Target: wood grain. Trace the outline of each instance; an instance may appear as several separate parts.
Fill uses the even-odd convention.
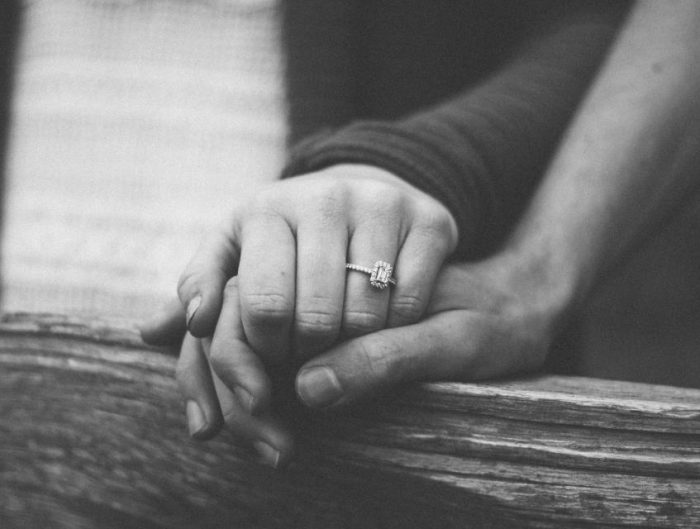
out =
[[[544,376],[521,380],[474,384],[433,384],[407,388],[392,398],[337,416],[309,414],[291,404],[282,410],[298,434],[297,458],[289,468],[277,472],[261,466],[226,433],[208,443],[191,442],[186,433],[181,404],[172,375],[175,360],[171,352],[146,348],[129,322],[86,320],[46,315],[17,314],[5,316],[0,324],[0,528],[86,528],[91,527],[202,528],[385,528],[438,527],[483,528],[700,527],[700,390],[695,390],[581,378]]]

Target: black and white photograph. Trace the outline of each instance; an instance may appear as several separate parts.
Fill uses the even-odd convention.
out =
[[[0,529],[700,529],[700,0],[0,0]]]

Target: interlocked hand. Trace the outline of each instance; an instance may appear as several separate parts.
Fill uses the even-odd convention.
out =
[[[388,328],[337,344],[303,364],[296,375],[296,392],[308,407],[330,409],[357,402],[409,381],[450,380],[472,380],[534,369],[542,364],[562,313],[556,290],[545,284],[546,274],[524,267],[519,259],[504,253],[484,262],[446,266],[440,273],[433,296],[423,321],[398,328]],[[186,399],[197,402],[211,427],[202,431],[207,435],[214,434],[223,422],[233,427],[242,439],[255,445],[268,463],[276,465],[289,459],[292,451],[292,436],[267,410],[261,415],[249,414],[235,393],[236,384],[231,382],[231,373],[262,372],[263,367],[247,342],[240,325],[225,325],[224,332],[217,332],[211,347],[189,336],[183,345],[178,370],[178,379]],[[222,317],[229,321],[241,321],[237,312],[239,292],[234,280],[227,290],[227,300]]]
[[[193,381],[211,394],[218,379],[218,400],[234,403],[251,416],[259,417],[269,411],[272,387],[266,370],[273,365],[300,365],[338,343],[383,329],[413,324],[424,315],[441,265],[457,245],[456,221],[442,204],[390,173],[374,167],[358,165],[338,165],[318,172],[278,182],[259,193],[251,203],[234,204],[232,219],[204,242],[182,275],[178,287],[179,298],[186,311],[190,336],[185,339],[178,379]],[[198,434],[213,431],[220,420],[189,405],[188,412],[198,423],[210,425]],[[206,364],[211,368],[210,381],[189,377],[188,372]],[[167,327],[167,317],[154,324],[156,335]],[[189,383],[183,383],[186,395],[193,395]],[[197,342],[194,338],[212,337],[211,342]],[[228,423],[234,420],[224,412]],[[223,388],[230,390],[226,398]]]

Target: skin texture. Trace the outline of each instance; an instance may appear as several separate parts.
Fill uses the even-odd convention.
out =
[[[354,327],[335,322],[320,336],[295,338],[296,392],[301,401],[311,408],[333,409],[391,389],[397,383],[418,380],[468,380],[533,369],[541,365],[556,331],[584,299],[596,281],[688,197],[697,195],[697,168],[700,156],[700,70],[700,2],[683,1],[670,3],[644,2],[637,4],[601,72],[575,118],[527,211],[505,246],[486,262],[448,265],[438,272],[442,260],[432,251],[427,275],[421,278],[432,293],[429,303],[407,274],[406,286],[422,294],[413,318],[395,319],[396,304],[375,297],[372,309],[386,318],[355,332]],[[290,459],[293,441],[288,431],[272,418],[265,368],[279,356],[290,355],[278,337],[256,342],[270,328],[254,326],[245,314],[250,308],[252,264],[241,255],[238,279],[226,282],[239,247],[229,238],[209,253],[227,255],[229,260],[216,271],[204,270],[206,292],[223,291],[223,300],[210,302],[207,293],[190,324],[190,331],[201,337],[212,331],[216,313],[221,310],[211,346],[188,337],[183,344],[178,375],[185,399],[195,402],[202,413],[188,411],[190,418],[205,417],[195,435],[202,438],[215,434],[223,422],[234,429],[244,442],[254,444],[266,463],[276,466]],[[158,342],[183,323],[182,310],[173,310],[143,328],[145,339]],[[348,274],[347,298],[362,302],[355,279],[364,279],[360,274]],[[181,285],[180,296],[185,307],[192,298],[190,267]],[[288,320],[280,320],[285,331],[305,333]],[[362,241],[369,248],[386,248],[387,238],[375,246],[370,236]],[[296,279],[303,296],[309,288],[297,271]],[[288,268],[276,266],[264,272],[272,275]],[[394,232],[400,242],[404,233],[399,222]],[[244,385],[253,399],[235,392]],[[331,247],[334,242],[317,239],[314,244]],[[403,269],[397,264],[400,286],[404,280]]]
[[[446,266],[440,273],[426,316],[421,322],[397,328],[388,328],[340,343],[302,365],[296,376],[296,392],[301,401],[309,407],[328,410],[348,405],[382,393],[399,383],[416,380],[476,379],[533,369],[541,365],[553,336],[556,314],[549,314],[557,304],[543,295],[553,290],[529,290],[532,285],[542,286],[531,274],[531,270],[509,262],[510,256],[504,254],[495,259],[479,263]],[[218,326],[213,341],[195,338],[189,333],[182,344],[177,376],[182,391],[188,401],[196,403],[205,419],[193,426],[192,405],[187,405],[191,434],[198,439],[210,438],[225,424],[236,432],[242,443],[251,444],[259,440],[275,448],[274,455],[263,460],[274,467],[289,460],[293,449],[292,435],[274,417],[270,402],[272,388],[261,359],[246,341],[240,317],[240,290],[235,278],[227,284],[220,321],[228,323]],[[168,339],[157,334],[157,327],[145,327],[146,335],[151,342]],[[185,322],[180,310],[178,321]]]
[[[243,328],[248,342],[270,364],[285,362],[291,356],[302,359],[309,358],[338,341],[384,328],[414,323],[424,313],[439,269],[456,244],[458,236],[454,220],[445,207],[432,198],[384,170],[363,165],[337,165],[319,172],[273,184],[259,194],[253,203],[234,205],[235,214],[229,222],[204,242],[182,275],[178,288],[179,298],[188,311],[188,327],[193,336],[211,336],[219,317],[227,282],[237,270]],[[402,278],[394,289],[370,290],[366,274],[345,271],[346,261],[369,267],[379,259],[394,263]]]

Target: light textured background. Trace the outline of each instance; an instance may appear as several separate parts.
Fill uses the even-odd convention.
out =
[[[276,178],[283,159],[286,128],[277,0],[116,0],[35,0],[26,2],[9,149],[8,178],[2,254],[3,301],[5,310],[76,312],[138,317],[146,315],[175,292],[176,279],[204,230],[219,220],[232,196],[252,193],[260,183]]]

